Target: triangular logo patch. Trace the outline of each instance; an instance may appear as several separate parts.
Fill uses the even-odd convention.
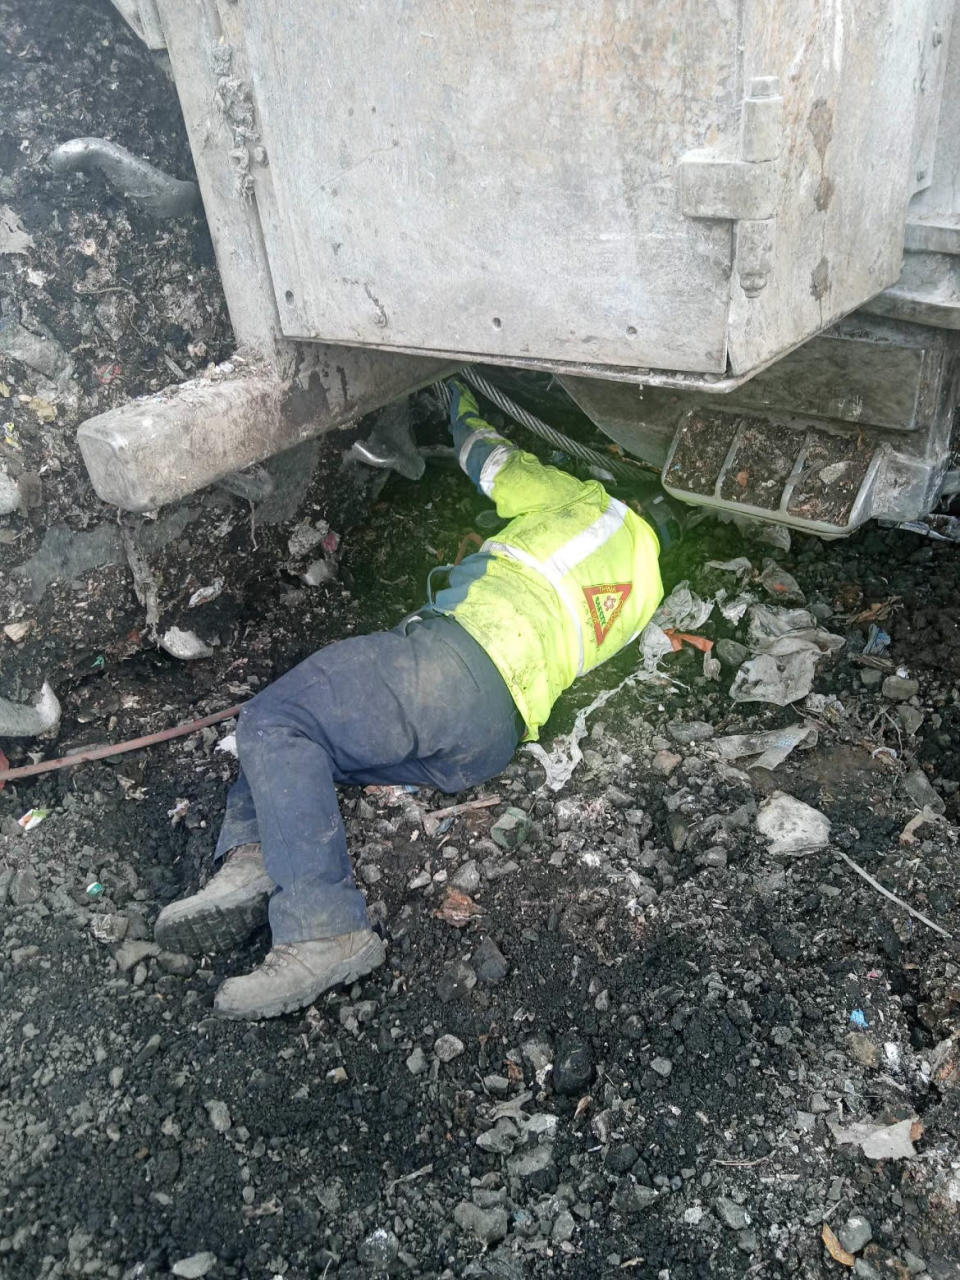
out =
[[[602,645],[619,616],[632,591],[632,583],[605,584],[583,588],[594,627],[597,645]]]

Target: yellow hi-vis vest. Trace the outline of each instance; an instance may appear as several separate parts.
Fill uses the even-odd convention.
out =
[[[517,448],[472,414],[467,425],[474,428],[459,446],[460,465],[511,523],[450,573],[449,585],[435,596],[434,607],[455,617],[488,653],[502,675],[526,724],[526,739],[536,739],[558,696],[578,677],[614,655],[637,636],[657,608],[663,594],[658,564],[659,545],[651,527],[625,504],[611,497],[598,481],[583,482]]]

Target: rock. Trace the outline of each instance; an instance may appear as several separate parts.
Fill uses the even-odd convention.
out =
[[[693,720],[691,721],[670,721],[667,725],[667,732],[674,741],[682,745],[688,745],[713,738],[715,732],[713,726],[704,721]]]
[[[882,678],[882,671],[872,668],[864,668],[860,673],[860,678],[862,685],[866,688],[875,688],[880,685]]]
[[[10,905],[16,907],[27,906],[39,900],[41,896],[41,892],[39,882],[34,874],[28,870],[19,870],[14,872],[9,882],[7,894]]]
[[[523,1056],[530,1064],[534,1071],[537,1083],[542,1086],[552,1068],[554,1055],[552,1045],[547,1040],[532,1038],[523,1043],[521,1049]]]
[[[655,1189],[631,1181],[624,1184],[615,1194],[613,1198],[614,1207],[627,1216],[634,1216],[646,1210],[659,1199],[659,1192]]]
[[[214,1099],[204,1103],[210,1122],[215,1131],[223,1133],[229,1130],[232,1122],[228,1106],[221,1100]]]
[[[749,656],[749,649],[742,644],[732,639],[722,638],[715,643],[714,652],[723,667],[730,669],[738,669]]]
[[[480,888],[481,878],[476,859],[471,859],[464,862],[450,878],[450,883],[455,887],[469,894],[473,894]]]
[[[453,1211],[454,1220],[460,1228],[473,1234],[485,1245],[489,1246],[503,1239],[507,1233],[509,1222],[507,1211],[500,1206],[484,1210],[468,1200],[458,1202]]]
[[[758,1239],[756,1233],[752,1230],[747,1229],[739,1232],[737,1238],[737,1248],[748,1254],[752,1254],[758,1249],[759,1245]]]
[[[104,914],[91,917],[91,930],[96,940],[109,945],[115,945],[122,942],[128,931],[129,920],[126,916],[117,914]]]
[[[726,1196],[719,1196],[716,1201],[716,1209],[719,1217],[723,1224],[731,1230],[738,1231],[742,1230],[750,1224],[750,1216],[743,1206]]]
[[[627,1173],[633,1166],[639,1157],[639,1150],[629,1142],[610,1147],[605,1157],[604,1166],[612,1172],[619,1174]]]
[[[897,708],[896,715],[904,732],[909,736],[915,736],[924,723],[925,717],[921,711],[908,704],[903,704]]]
[[[509,971],[509,966],[508,962],[493,939],[488,937],[483,939],[474,951],[472,958],[476,974],[480,981],[491,984],[499,983],[506,977]]]
[[[553,1087],[558,1093],[569,1096],[581,1096],[589,1086],[594,1076],[594,1067],[592,1053],[588,1045],[576,1039],[569,1039],[560,1043],[553,1069]]]
[[[920,809],[926,807],[937,813],[943,813],[945,808],[945,802],[942,796],[934,789],[925,773],[918,768],[910,772],[905,778],[903,784],[908,795]]]
[[[570,1240],[574,1234],[576,1225],[574,1217],[569,1210],[562,1210],[555,1219],[551,1233],[551,1240],[555,1243],[562,1243]]]
[[[511,1157],[507,1163],[508,1172],[514,1177],[529,1178],[544,1173],[549,1170],[553,1163],[553,1149],[551,1144],[547,1143],[525,1150]]]
[[[465,1046],[461,1040],[452,1034],[444,1034],[435,1041],[434,1051],[438,1059],[445,1063],[453,1060],[464,1052]]]
[[[199,637],[195,632],[172,626],[166,630],[159,640],[159,646],[172,656],[184,661],[192,661],[213,656],[214,650]]]
[[[872,1227],[868,1220],[860,1215],[851,1215],[839,1229],[837,1234],[841,1244],[849,1253],[855,1254],[861,1251],[872,1239]]]
[[[513,1152],[520,1135],[516,1125],[507,1117],[501,1117],[491,1129],[479,1135],[476,1140],[476,1145],[482,1149],[495,1154],[509,1155]]]
[[[114,955],[120,972],[125,973],[132,969],[147,957],[158,955],[160,949],[158,945],[147,940],[133,939],[128,939],[115,949]]]
[[[0,468],[0,515],[6,515],[17,511],[20,505],[20,490],[16,481],[8,475],[5,469]]]
[[[527,813],[521,809],[511,806],[498,818],[491,828],[490,835],[497,844],[506,849],[515,849],[525,841],[529,835],[532,828],[532,823]]]
[[[911,678],[903,677],[894,674],[888,676],[883,680],[882,689],[883,696],[892,701],[907,701],[918,694],[919,684],[917,680]]]
[[[448,966],[441,974],[437,982],[437,994],[442,1003],[447,1003],[454,999],[462,999],[466,997],[477,983],[477,975],[472,967],[463,960]]]
[[[157,955],[157,964],[168,973],[182,977],[190,977],[195,971],[197,966],[196,961],[193,957],[182,953],[175,953],[161,950]]]
[[[683,757],[666,749],[660,749],[654,756],[651,765],[653,771],[661,776],[669,777],[681,762]]]
[[[881,1063],[881,1052],[870,1036],[862,1032],[849,1032],[846,1037],[846,1044],[848,1055],[856,1062],[868,1068],[878,1068]]]
[[[650,1065],[653,1070],[663,1078],[669,1077],[672,1071],[672,1063],[670,1059],[662,1056],[659,1056],[654,1058]]]
[[[757,829],[770,840],[769,849],[770,854],[788,854],[822,847],[828,843],[831,826],[829,819],[818,810],[786,793],[777,790],[758,809],[756,820]]]
[[[399,1252],[399,1240],[393,1232],[383,1227],[377,1227],[358,1246],[357,1255],[360,1262],[369,1269],[369,1273],[376,1273],[387,1271],[396,1259]]]
[[[207,1251],[201,1251],[173,1263],[171,1270],[173,1275],[184,1280],[200,1280],[208,1274],[217,1264],[217,1255]]]
[[[423,1050],[420,1046],[416,1046],[406,1060],[407,1069],[415,1076],[420,1074],[427,1068],[428,1062],[425,1054]]]

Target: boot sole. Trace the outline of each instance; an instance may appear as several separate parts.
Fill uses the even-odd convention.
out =
[[[269,889],[252,896],[247,892],[191,905],[189,901],[170,904],[158,917],[154,932],[157,943],[165,950],[191,955],[209,954],[229,950],[243,942],[267,921]]]
[[[255,1006],[230,1008],[223,1005],[219,991],[214,1001],[214,1010],[221,1017],[233,1020],[258,1020],[276,1017],[299,1010],[311,1004],[324,992],[334,987],[352,983],[381,965],[386,958],[386,948],[380,937],[375,934],[359,952],[329,969],[322,981],[303,985],[298,992],[291,992],[272,1001],[265,1000]]]

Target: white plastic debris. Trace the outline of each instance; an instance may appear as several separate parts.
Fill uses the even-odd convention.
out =
[[[26,230],[18,215],[7,205],[0,205],[0,254],[8,254],[12,255],[25,254],[34,244],[32,237]]]
[[[770,841],[768,851],[775,855],[801,853],[828,845],[831,826],[829,819],[820,811],[784,792],[773,793],[759,808],[756,820],[757,830]]]
[[[713,600],[704,600],[692,591],[688,581],[682,581],[661,604],[651,620],[662,628],[669,628],[679,631],[695,631],[707,621],[713,608]]]
[[[916,1153],[911,1135],[918,1118],[913,1117],[885,1126],[873,1120],[853,1122],[845,1126],[834,1120],[827,1121],[834,1140],[839,1144],[858,1144],[864,1155],[871,1159],[900,1159],[914,1157]]]
[[[32,808],[18,819],[18,824],[25,832],[29,832],[42,823],[50,815],[50,810],[43,808]]]
[[[641,659],[643,668],[650,673],[655,672],[663,658],[674,652],[673,644],[662,628],[656,622],[652,621],[644,628],[640,639]]]
[[[733,573],[742,578],[749,577],[752,573],[753,567],[751,562],[746,556],[740,556],[727,561],[719,561],[715,560],[707,561],[705,567]]]
[[[818,627],[812,614],[805,610],[757,604],[750,607],[747,643],[757,656],[744,663],[738,671],[730,690],[733,701],[760,701],[785,706],[807,695],[811,689],[817,663],[823,655],[843,646],[843,638]]]
[[[236,758],[238,754],[236,736],[235,732],[226,735],[219,741],[214,749],[217,752],[221,752],[231,755]]]
[[[324,557],[311,562],[300,576],[305,585],[316,586],[335,580],[337,575],[335,565]]]
[[[167,815],[171,821],[171,825],[175,827],[184,818],[190,807],[189,799],[177,797],[174,807],[167,811]]]
[[[199,588],[192,593],[186,608],[191,609],[210,602],[215,599],[222,593],[224,586],[224,581],[223,577],[217,577],[210,585]]]
[[[304,519],[297,524],[292,531],[288,540],[288,550],[291,557],[295,559],[299,559],[304,557],[320,544],[330,531],[329,523],[322,519],[313,524],[308,520]]]
[[[59,725],[61,714],[60,704],[51,686],[45,681],[37,700],[33,705],[23,704],[0,698],[0,737],[34,737],[54,729]]]
[[[18,644],[23,641],[33,628],[34,624],[32,620],[24,620],[8,624],[3,627],[4,636],[12,642]]]
[[[177,627],[170,627],[164,632],[159,641],[160,647],[174,657],[186,661],[204,658],[212,656],[214,650],[191,631],[185,631]]]
[[[4,468],[0,468],[0,515],[11,514],[19,509],[21,502],[21,496],[18,484],[7,472]]]
[[[750,734],[729,735],[711,740],[707,749],[718,754],[721,760],[728,762],[756,756],[749,767],[774,770],[786,759],[795,748],[802,745],[808,748],[816,745],[818,738],[817,730],[812,726],[797,722],[784,728]]]

